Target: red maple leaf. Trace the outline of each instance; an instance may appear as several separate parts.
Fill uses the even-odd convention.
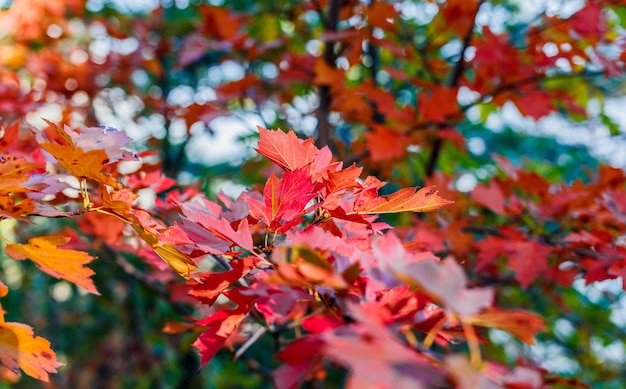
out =
[[[258,146],[255,150],[284,169],[293,171],[297,169],[306,167],[313,162],[313,160],[319,151],[315,146],[312,139],[304,140],[298,138],[292,130],[284,134],[280,129],[276,131],[268,130],[259,126],[258,128],[260,136]]]
[[[298,169],[294,171],[287,171],[280,180],[272,174],[266,183],[263,195],[264,199],[263,203],[249,196],[246,197],[250,210],[250,214],[267,225],[270,231],[284,231],[301,221],[300,218],[304,214],[307,203],[317,195],[313,192],[314,186],[311,182],[310,176],[305,169]]]
[[[257,296],[249,296],[243,295],[239,289],[234,289],[224,294],[234,303],[237,304],[237,308],[230,310],[219,311],[210,315],[204,319],[196,321],[196,325],[206,326],[207,330],[201,334],[192,346],[198,348],[201,359],[201,366],[205,366],[222,347],[228,339],[238,328],[241,321],[245,318]]]
[[[221,293],[240,279],[256,266],[258,259],[252,255],[244,258],[230,261],[231,270],[223,272],[203,272],[196,275],[193,280],[187,281],[191,288],[188,294],[204,304],[212,305]]]

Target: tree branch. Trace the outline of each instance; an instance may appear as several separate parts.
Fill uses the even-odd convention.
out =
[[[458,86],[461,77],[465,69],[465,54],[471,42],[477,14],[485,0],[480,0],[477,6],[473,17],[473,21],[470,27],[464,37],[462,47],[459,58],[452,72],[448,85],[453,88]],[[431,154],[430,155],[425,169],[426,177],[431,177],[434,173],[443,144],[443,138],[437,137],[433,142]]]
[[[319,87],[319,92],[320,103],[317,112],[317,146],[321,148],[331,143],[331,127],[329,120],[330,107],[332,102],[331,87],[327,85],[323,85]],[[327,32],[336,32],[339,20],[339,16],[341,7],[341,0],[330,0],[328,7],[328,11],[325,19],[325,28]],[[335,45],[334,41],[329,39],[325,43],[325,47],[323,55],[324,62],[330,67],[334,67],[335,57],[334,49]]]
[[[158,284],[153,283],[144,273],[140,271],[130,262],[125,257],[115,252],[106,243],[103,247],[103,252],[114,261],[114,263],[118,266],[128,275],[136,280],[156,295],[169,303],[173,309],[181,315],[187,317],[193,315],[193,309],[187,305],[176,302],[171,300],[171,295],[165,288]]]

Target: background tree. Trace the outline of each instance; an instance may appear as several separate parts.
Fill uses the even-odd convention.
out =
[[[623,143],[619,105],[622,84],[624,7],[619,1],[521,3],[504,1],[273,1],[191,2],[15,1],[0,14],[0,115],[3,120],[3,175],[0,232],[10,245],[2,256],[3,280],[11,291],[1,302],[10,319],[28,323],[49,340],[64,366],[53,378],[60,387],[184,387],[211,383],[218,387],[288,385],[289,380],[321,386],[367,382],[368,362],[385,369],[379,376],[399,384],[452,387],[489,379],[504,387],[579,386],[570,376],[597,388],[614,387],[624,381],[623,284],[625,209]],[[28,239],[47,234],[72,238],[66,249],[91,251],[94,283],[61,272],[62,281],[43,274],[23,259]],[[436,185],[442,198],[455,202],[431,213],[395,212],[404,208],[377,208],[384,197],[405,187]],[[205,364],[214,350],[216,320],[235,320],[238,329],[225,341],[228,350],[219,353],[199,376],[194,339]],[[256,126],[289,129],[315,140],[315,145],[267,131],[256,155],[250,151],[258,138]],[[183,275],[194,266],[222,274],[198,276],[204,284],[181,279],[161,258]],[[278,204],[294,202],[280,213],[267,214],[268,188],[279,191]],[[226,146],[223,137],[238,138],[242,147],[230,157],[210,156]],[[133,143],[116,131],[63,129],[61,122],[78,129],[102,124],[126,130]],[[429,190],[407,200],[409,210],[424,210]],[[221,209],[198,198],[217,200],[220,188],[236,199],[244,187],[252,191],[234,201],[220,194]],[[310,242],[321,233],[342,238],[326,248]],[[447,260],[425,269],[424,250]],[[382,214],[377,220],[395,226],[391,233],[363,214]],[[430,271],[442,276],[435,286],[421,276]],[[462,310],[465,293],[481,300]],[[113,143],[98,146],[91,143],[103,135]],[[446,282],[456,282],[460,289],[446,294]],[[344,167],[330,164],[325,146]],[[247,300],[244,288],[253,288],[257,301]],[[469,281],[464,285],[458,267],[461,263]],[[295,151],[295,161],[276,155]],[[384,188],[367,175],[389,182]],[[541,329],[535,346],[526,346]],[[138,153],[119,153],[120,145]],[[367,354],[386,345],[386,353]],[[31,132],[24,121],[44,131]],[[319,209],[305,208],[315,198]],[[226,289],[210,288],[219,280]],[[16,378],[6,369],[7,383]],[[17,385],[33,385],[24,377]],[[438,367],[426,375],[424,366]]]

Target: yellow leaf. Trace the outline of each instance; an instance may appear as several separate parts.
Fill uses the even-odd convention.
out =
[[[8,244],[6,247],[6,253],[13,258],[18,260],[29,259],[33,261],[42,271],[54,277],[64,279],[77,285],[91,293],[100,295],[90,277],[95,274],[93,270],[83,266],[95,258],[84,252],[65,249],[58,249],[57,246],[67,244],[71,238],[52,236],[47,237],[37,237],[28,240],[28,244]]]
[[[197,266],[191,258],[181,252],[174,246],[172,244],[160,242],[156,236],[150,232],[145,230],[142,226],[137,223],[132,223],[133,228],[141,237],[145,242],[149,244],[158,256],[162,259],[175,271],[185,279],[190,279],[189,273],[196,270]]]

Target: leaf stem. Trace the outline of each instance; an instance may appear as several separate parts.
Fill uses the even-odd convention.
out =
[[[470,353],[470,361],[473,366],[477,368],[481,366],[482,360],[481,353],[477,335],[473,326],[465,321],[461,318],[459,318],[466,336]]]

